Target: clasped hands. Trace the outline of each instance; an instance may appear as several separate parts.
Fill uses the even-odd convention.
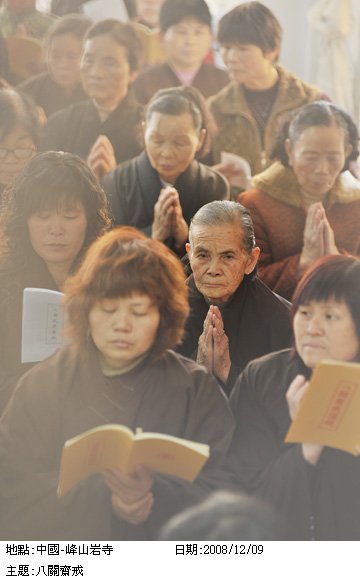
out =
[[[152,226],[152,238],[163,241],[170,237],[174,238],[176,246],[180,247],[184,245],[188,238],[188,226],[183,217],[178,191],[174,187],[168,186],[161,190],[159,197],[154,207],[154,218]]]
[[[329,223],[323,206],[321,202],[316,202],[309,207],[306,219],[304,231],[302,251],[300,255],[299,268],[300,274],[317,259],[327,255],[334,255],[339,253],[335,243],[334,233]]]
[[[221,312],[217,306],[211,304],[204,322],[203,331],[199,338],[197,356],[197,362],[207,367],[208,370],[223,383],[227,382],[231,366],[228,337],[225,333]]]
[[[131,524],[138,525],[146,521],[150,514],[154,500],[152,490],[154,482],[154,475],[150,470],[143,466],[138,466],[133,475],[127,475],[118,469],[109,469],[105,471],[104,476],[105,481],[112,494],[111,499],[113,509],[119,519],[126,521]]]

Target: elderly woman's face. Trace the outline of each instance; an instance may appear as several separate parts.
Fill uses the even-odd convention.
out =
[[[321,201],[333,186],[345,163],[345,161],[351,151],[351,145],[345,147],[344,140],[344,131],[341,127],[335,126],[316,126],[305,129],[295,143],[291,143],[288,139],[285,144],[289,159],[289,164],[292,168],[302,190],[317,201]]]
[[[122,101],[128,93],[128,86],[134,79],[136,75],[130,68],[127,51],[125,47],[119,44],[109,34],[105,34],[86,40],[80,66],[82,80],[85,92],[100,106],[110,110],[117,107]]]
[[[340,361],[351,361],[358,355],[360,346],[354,322],[350,311],[345,302],[340,302],[334,299],[323,301],[312,301],[308,304],[300,305],[294,317],[294,332],[296,349],[306,366],[312,369],[321,361],[325,359],[332,359]]]
[[[144,135],[145,141],[145,146],[152,166],[159,174],[164,181],[173,184],[179,175],[185,171],[193,160],[197,152],[201,147],[205,136],[203,131],[199,133],[196,128],[192,117],[190,113],[184,113],[180,115],[169,115],[156,112],[153,112],[146,124]]]
[[[99,351],[105,367],[110,370],[120,370],[135,365],[139,359],[147,353],[155,341],[160,321],[160,313],[158,307],[154,304],[149,296],[141,293],[134,293],[130,296],[104,299],[94,304],[89,314],[90,333],[96,346]]]
[[[228,301],[240,285],[245,274],[250,274],[256,266],[259,254],[259,248],[254,248],[250,257],[242,246],[242,232],[237,224],[228,224],[221,226],[204,226],[199,225],[192,228],[191,233],[191,243],[186,245],[196,286],[199,292],[211,303],[224,303]]]

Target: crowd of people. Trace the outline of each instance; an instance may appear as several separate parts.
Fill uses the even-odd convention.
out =
[[[81,1],[52,2],[52,15],[37,12],[34,0],[4,0],[0,9],[0,320],[0,537],[4,540],[294,540],[360,540],[359,456],[312,441],[285,444],[285,436],[300,407],[314,369],[324,360],[360,363],[360,184],[357,167],[359,133],[353,119],[321,92],[279,65],[283,30],[274,12],[256,0],[239,4],[221,18],[216,35],[225,68],[214,65],[212,16],[205,0],[171,0],[123,3],[131,18],[126,22],[111,18],[91,22]],[[156,472],[141,464],[128,474],[115,466],[90,476],[62,497],[58,495],[60,460],[65,442],[87,430],[111,423],[208,444],[210,456],[194,483]],[[45,360],[24,363],[21,354],[24,288],[55,290],[63,293],[66,344]],[[43,58],[36,73],[20,80],[12,69],[11,41],[29,36],[42,46]],[[251,172],[251,187],[239,187],[245,168]],[[148,37],[154,42],[150,59]]]

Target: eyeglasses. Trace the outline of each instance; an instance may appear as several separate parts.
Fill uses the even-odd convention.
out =
[[[20,148],[12,149],[0,148],[0,159],[4,159],[9,155],[7,154],[12,153],[15,157],[15,158],[20,160],[23,159],[27,159],[31,157],[35,150],[34,148]]]

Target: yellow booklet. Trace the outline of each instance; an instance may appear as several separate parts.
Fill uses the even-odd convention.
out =
[[[356,447],[360,445],[360,364],[329,360],[321,362],[316,368],[312,376],[308,389],[303,398],[298,412],[290,427],[285,439],[286,442],[316,443],[344,450],[357,456]]]
[[[141,464],[156,472],[176,476],[190,482],[196,478],[209,456],[209,445],[195,442],[165,434],[145,432],[138,430],[136,434],[123,425],[107,424],[89,430],[65,442],[62,454],[58,490],[58,496],[62,497],[74,486],[90,475],[111,468],[118,468],[128,474],[132,473],[137,465]]]

